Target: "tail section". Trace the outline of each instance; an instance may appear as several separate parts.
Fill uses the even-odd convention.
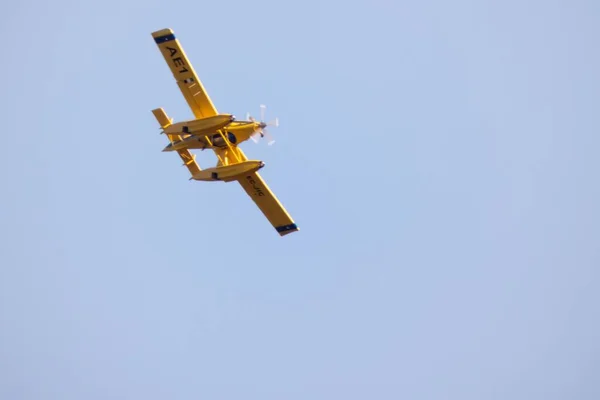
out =
[[[179,150],[177,151],[184,164],[183,165],[187,167],[193,177],[198,175],[200,173],[201,169],[195,160],[195,157],[189,150],[185,149],[183,150]],[[153,109],[152,111],[157,121],[160,125],[163,130],[172,124],[172,119],[169,118],[163,108]],[[170,135],[166,135],[172,143],[173,139],[174,138]],[[180,136],[173,137],[178,140],[182,140]]]
[[[160,108],[152,110],[152,112],[163,130],[167,128],[168,126],[172,124],[172,119],[169,118],[163,108]]]

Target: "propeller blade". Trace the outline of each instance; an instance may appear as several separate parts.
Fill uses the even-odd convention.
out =
[[[262,104],[260,105],[261,111],[261,115],[260,113],[261,117],[260,120],[263,121],[264,121],[264,119],[266,107],[264,104]]]
[[[267,139],[268,142],[266,143],[270,146],[275,143],[275,141],[273,137],[269,134],[268,130],[264,129],[263,130],[264,137]]]
[[[267,126],[279,127],[279,122],[278,118],[273,119],[267,123],[264,122],[265,117],[266,105],[262,104],[260,106],[260,120],[258,121],[261,128],[249,136],[257,144],[259,140],[259,136],[266,138],[267,142],[269,146],[275,143],[274,139],[267,130],[266,127]],[[257,122],[255,118],[250,115],[250,113],[247,113],[247,119],[251,122]]]

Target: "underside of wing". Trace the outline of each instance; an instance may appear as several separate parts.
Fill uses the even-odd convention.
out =
[[[217,115],[217,111],[208,95],[179,42],[171,29],[164,29],[152,33],[153,37],[175,78],[180,89],[196,118],[205,118]]]
[[[265,216],[281,236],[300,230],[291,217],[268,186],[257,172],[255,172],[239,178],[238,180],[246,192],[256,204]]]

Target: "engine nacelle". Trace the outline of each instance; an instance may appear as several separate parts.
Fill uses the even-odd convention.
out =
[[[226,147],[227,143],[226,142],[221,134],[216,134],[211,137],[211,140],[213,144],[213,146],[218,147]],[[226,132],[225,134],[227,138],[231,144],[235,144],[237,143],[237,139],[235,135],[231,132]]]

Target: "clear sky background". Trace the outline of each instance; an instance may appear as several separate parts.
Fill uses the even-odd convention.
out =
[[[600,222],[599,145],[600,58],[598,50],[600,3],[596,1],[392,1],[224,2],[133,0],[90,2],[4,2],[0,16],[3,52],[0,64],[0,109],[4,147],[0,162],[0,399],[33,399],[461,399],[600,399]],[[299,225],[302,231],[281,238],[237,184],[191,182],[177,155],[160,152],[166,143],[150,110],[161,106],[178,121],[192,116],[150,34],[165,27],[173,28],[219,111],[243,116],[267,103],[269,117],[280,117],[275,145],[244,143],[246,155],[267,162],[261,173]],[[202,167],[215,165],[210,154],[198,156]]]

